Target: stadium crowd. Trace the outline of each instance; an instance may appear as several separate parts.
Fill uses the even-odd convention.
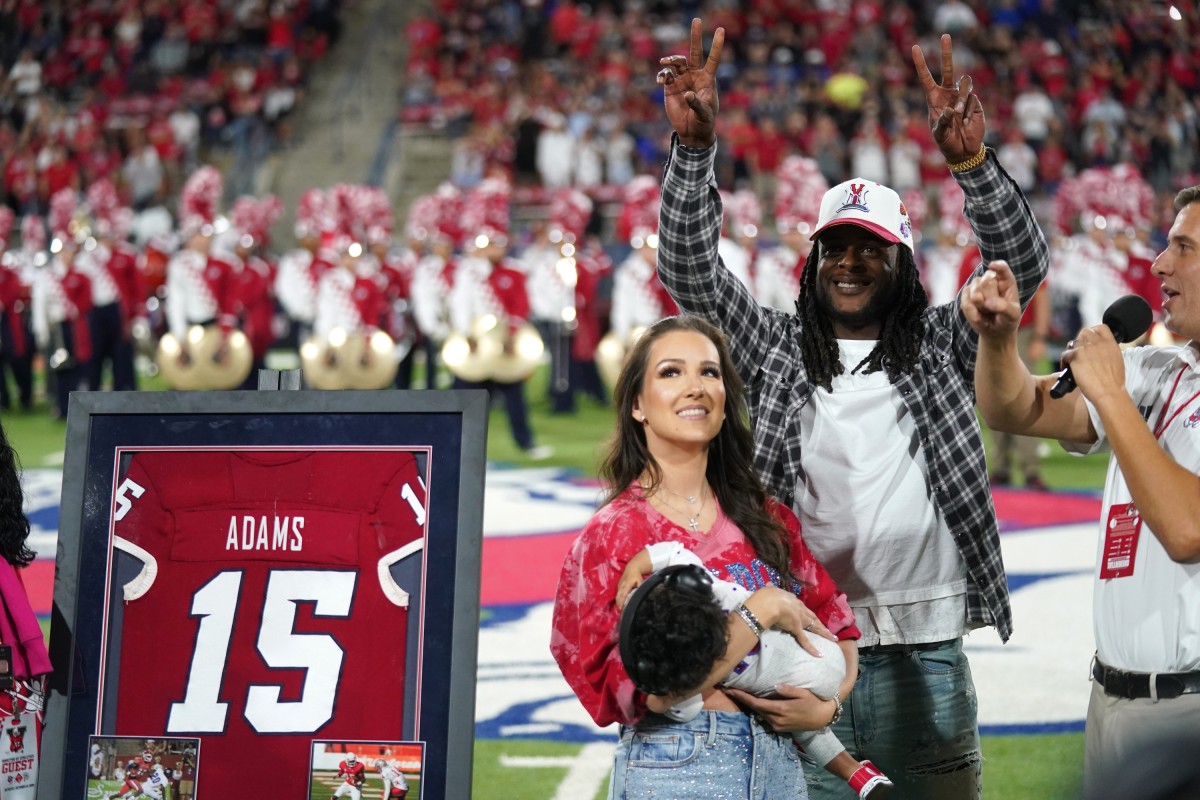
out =
[[[63,187],[83,191],[96,180],[113,179],[123,200],[138,210],[176,197],[185,176],[196,167],[203,147],[230,148],[240,157],[253,149],[287,141],[290,135],[288,116],[302,97],[310,69],[324,55],[340,31],[339,4],[331,0],[257,0],[236,4],[206,0],[131,2],[97,2],[93,0],[5,0],[0,5],[0,160],[3,164],[3,202],[19,214],[48,214],[50,198]]]
[[[1049,284],[1054,300],[1052,336],[1064,339],[1082,323],[1094,322],[1112,297],[1132,290],[1158,300],[1147,266],[1169,222],[1171,194],[1200,171],[1200,20],[1193,9],[1170,15],[1161,3],[989,0],[886,4],[876,0],[669,4],[441,0],[408,26],[402,122],[441,130],[454,147],[450,175],[397,220],[387,196],[366,187],[314,187],[298,203],[294,249],[273,249],[268,234],[281,209],[275,198],[236,197],[201,157],[209,145],[242,147],[265,128],[280,140],[312,66],[339,35],[339,5],[320,1],[132,3],[1,1],[0,37],[7,60],[0,86],[0,156],[3,160],[3,365],[15,383],[15,401],[6,377],[0,405],[30,405],[33,358],[39,351],[65,414],[63,389],[136,386],[135,346],[200,323],[243,332],[259,365],[273,348],[298,349],[310,336],[340,330],[388,333],[397,344],[394,386],[411,386],[414,361],[425,361],[425,387],[450,385],[438,364],[445,341],[460,333],[474,353],[480,316],[537,329],[551,364],[553,410],[571,412],[578,392],[602,400],[616,363],[639,330],[677,309],[654,275],[659,172],[669,141],[654,80],[658,56],[684,48],[688,19],[698,12],[727,31],[718,178],[726,193],[723,259],[763,303],[791,309],[822,191],[851,174],[885,183],[900,191],[919,231],[919,265],[932,302],[948,300],[975,259],[961,197],[928,133],[923,98],[905,61],[908,47],[946,30],[955,37],[955,62],[987,88],[997,155],[1026,191],[1056,250]],[[469,374],[467,381],[505,392],[520,447],[536,453],[517,380]],[[153,239],[140,233],[137,222],[161,204],[172,210],[173,231]]]
[[[669,135],[661,116],[654,76],[661,53],[682,51],[689,19],[697,14],[726,30],[728,43],[719,76],[730,121],[722,124],[729,151],[721,155],[719,182],[732,188],[751,184],[768,202],[772,174],[788,154],[811,156],[831,183],[853,173],[903,189],[940,182],[943,168],[928,137],[920,93],[906,60],[912,43],[927,45],[943,32],[955,36],[955,62],[994,98],[994,140],[1024,191],[1051,195],[1064,177],[1088,167],[1130,163],[1161,193],[1186,185],[1198,168],[1198,23],[1194,11],[1144,0],[1134,2],[1011,0],[887,3],[870,0],[684,4],[617,2],[462,2],[443,0],[433,15],[415,20],[408,29],[406,119],[432,121],[464,140],[462,147],[511,170],[516,184],[623,183],[633,171],[655,171],[665,158]],[[456,181],[470,183],[486,169],[457,170]],[[544,149],[574,156],[565,160],[536,157]],[[589,162],[601,152],[600,181]]]

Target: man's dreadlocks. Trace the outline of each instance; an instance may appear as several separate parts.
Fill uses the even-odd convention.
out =
[[[919,279],[915,261],[909,248],[898,245],[894,305],[883,318],[879,342],[867,357],[854,368],[853,372],[863,369],[865,375],[884,368],[893,383],[901,375],[915,368],[924,331],[922,314],[928,305],[928,297]],[[802,360],[812,383],[831,391],[832,378],[844,372],[830,319],[817,305],[816,287],[820,248],[819,244],[810,251],[803,270],[800,291],[796,304],[797,314],[802,322],[801,343]]]

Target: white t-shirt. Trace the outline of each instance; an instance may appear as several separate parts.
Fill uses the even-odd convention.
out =
[[[1200,670],[1200,564],[1181,564],[1172,560],[1143,520],[1133,559],[1133,573],[1127,577],[1099,579],[1099,571],[1104,544],[1104,529],[1113,505],[1133,502],[1117,458],[1110,458],[1104,493],[1093,604],[1094,627],[1098,658],[1110,667],[1141,672],[1179,672]],[[1193,343],[1186,347],[1138,347],[1125,350],[1126,390],[1153,430],[1165,405],[1170,404],[1163,421],[1170,419],[1159,440],[1160,445],[1180,465],[1200,475],[1200,378],[1200,359]],[[1062,443],[1069,452],[1092,453],[1109,449],[1105,429],[1091,402],[1086,403],[1099,440],[1091,447]]]
[[[26,96],[36,94],[41,90],[42,68],[39,62],[32,60],[26,61],[22,59],[13,64],[9,71],[9,79],[12,83],[17,94]]]
[[[850,374],[878,343],[873,340],[837,340],[845,373],[832,379],[832,394],[819,387],[801,410],[802,470],[795,490],[805,541],[847,596],[863,636],[859,645],[933,642],[962,636],[966,627],[966,567],[933,497],[926,457],[913,418],[884,371]]]
[[[1051,99],[1039,89],[1033,89],[1021,93],[1016,98],[1013,105],[1012,113],[1025,137],[1029,139],[1042,140],[1048,136],[1051,121],[1057,116],[1057,112]]]

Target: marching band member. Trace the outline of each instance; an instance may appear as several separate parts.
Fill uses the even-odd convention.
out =
[[[1115,299],[1128,294],[1137,294],[1149,302],[1154,313],[1160,311],[1162,306],[1161,279],[1151,271],[1156,254],[1138,238],[1138,226],[1115,214],[1106,216],[1105,232],[1108,242],[1103,258],[1093,262],[1094,273],[1080,299],[1080,310],[1085,324],[1094,324],[1103,319],[1104,312]],[[1142,220],[1141,229],[1149,229],[1148,220]]]
[[[577,324],[572,340],[571,359],[571,389],[583,392],[603,405],[607,405],[608,397],[596,364],[597,347],[603,332],[603,327],[608,318],[608,306],[601,301],[600,285],[613,273],[613,263],[596,236],[588,234],[585,228],[579,239],[581,243],[575,254],[577,274],[575,293],[575,308]]]
[[[418,262],[412,277],[411,292],[414,320],[421,337],[425,363],[425,389],[436,389],[440,348],[450,332],[450,302],[458,266],[454,243],[459,234],[455,223],[461,206],[461,194],[453,187],[445,183],[435,194],[418,197],[411,205],[406,223],[406,233],[411,241],[425,241],[425,254]]]
[[[22,257],[33,245],[34,235],[24,235],[22,249],[8,247],[15,218],[12,210],[0,205],[0,409],[7,410],[13,406],[7,374],[11,373],[16,386],[19,405],[25,411],[31,410],[33,383],[32,363],[33,357],[33,337],[30,322],[30,286],[34,260]],[[40,238],[39,250],[44,244],[44,232]],[[27,217],[26,220],[36,220],[40,223],[37,217]]]
[[[617,222],[617,236],[631,244],[632,252],[614,269],[610,318],[610,332],[626,349],[632,342],[633,334],[666,316],[678,314],[679,309],[659,281],[655,272],[657,252],[657,226],[660,201],[658,183],[652,176],[638,175],[626,186],[623,204]]]
[[[92,305],[92,288],[88,276],[77,269],[75,264],[80,244],[70,229],[74,212],[74,193],[69,196],[56,194],[51,203],[50,218],[54,238],[50,245],[51,258],[48,264],[38,270],[32,287],[33,329],[39,348],[46,356],[47,378],[54,383],[55,405],[52,412],[57,419],[67,419],[70,392],[86,387],[86,366],[92,355],[88,316]]]
[[[762,252],[756,263],[756,276],[754,292],[757,300],[764,305],[793,313],[800,289],[800,276],[812,245],[809,237],[818,217],[820,200],[829,187],[816,162],[803,156],[794,155],[785,158],[776,171],[776,188],[774,216],[779,238],[777,245]]]
[[[652,227],[640,227],[634,230],[630,241],[633,251],[614,271],[610,328],[619,341],[629,345],[635,331],[645,328],[664,317],[679,314],[679,309],[660,282],[656,274],[657,235]]]
[[[566,243],[563,230],[552,221],[534,221],[531,230],[533,239],[520,255],[528,269],[527,284],[530,301],[531,321],[543,339],[551,360],[547,392],[552,413],[561,413],[572,410],[566,407],[567,390],[569,386],[568,362],[571,332],[567,327],[562,313],[569,307],[573,318],[573,297],[568,297],[568,289],[558,267],[559,262],[564,260],[563,247],[573,249],[573,242]],[[559,193],[572,190],[565,188],[555,189],[552,207]],[[570,271],[574,272],[573,261]]]
[[[369,333],[380,329],[385,309],[385,297],[377,277],[378,267],[373,259],[363,259],[363,245],[344,233],[335,238],[333,250],[338,254],[337,265],[323,273],[317,285],[314,333],[319,339],[328,340],[333,331],[340,330],[349,335]]]
[[[1162,304],[1160,281],[1149,269],[1156,253],[1137,241],[1136,231],[1155,228],[1152,217],[1156,204],[1154,190],[1134,165],[1124,164],[1091,167],[1061,182],[1053,199],[1053,218],[1060,232],[1067,237],[1062,248],[1062,258],[1052,261],[1050,277],[1058,304],[1073,296],[1076,301],[1079,320],[1064,319],[1057,327],[1071,331],[1100,324],[1106,310],[1113,300],[1130,293],[1142,295],[1156,311]]]
[[[316,287],[322,273],[333,265],[329,254],[323,252],[321,246],[323,235],[333,228],[334,221],[328,198],[322,190],[311,187],[302,194],[297,206],[294,232],[298,246],[283,254],[279,262],[275,285],[275,292],[281,307],[291,322],[297,346],[308,339],[312,331],[316,307]]]
[[[383,293],[383,328],[393,341],[397,360],[397,369],[393,384],[396,389],[409,389],[411,385],[417,338],[411,299],[413,277],[423,252],[423,242],[410,239],[407,246],[392,247],[392,235],[394,224],[394,213],[385,191],[378,187],[362,187],[364,191],[363,225],[367,251],[364,257],[371,259],[379,266],[376,274]]]
[[[300,348],[306,384],[315,389],[380,389],[393,382],[397,364],[391,340],[381,334],[386,320],[387,302],[379,262],[372,256],[365,253],[362,243],[349,233],[339,232],[331,239],[331,252],[336,253],[336,265],[322,273],[317,288],[313,336]]]
[[[578,249],[582,245],[584,232],[593,207],[591,199],[579,189],[557,189],[552,196],[549,220],[541,228],[538,241],[526,249],[523,258],[529,269],[528,281],[532,319],[542,337],[551,356],[551,368],[548,392],[552,413],[570,413],[575,411],[575,377],[572,373],[572,357],[576,333],[579,326],[577,292],[580,283]]]
[[[121,207],[113,184],[108,179],[101,179],[88,186],[87,198],[92,217],[92,232],[95,238],[91,246],[85,242],[83,251],[77,259],[80,270],[88,274],[92,284],[93,310],[90,318],[93,354],[88,366],[88,385],[94,389],[100,389],[104,362],[110,364],[113,390],[136,390],[137,384],[134,364],[133,325],[138,320],[146,324],[146,289],[138,266],[139,253],[127,240],[133,211]]]
[[[185,183],[180,196],[180,237],[184,244],[171,258],[167,267],[165,308],[168,330],[183,346],[189,327],[217,323],[225,334],[233,330],[237,323],[233,276],[234,268],[230,261],[212,253],[213,238],[224,221],[217,218],[217,207],[222,191],[222,178],[215,168],[207,166],[197,169]],[[180,357],[185,362],[191,359],[185,348]]]
[[[507,232],[487,223],[476,227],[477,234],[473,242],[474,252],[460,263],[450,302],[451,323],[454,329],[471,340],[473,327],[481,317],[493,316],[505,332],[505,353],[511,352],[513,332],[531,317],[524,265],[508,256]],[[530,425],[523,381],[511,383],[489,380],[476,383],[456,377],[454,383],[456,389],[483,388],[503,398],[513,438],[520,449],[533,461],[547,458],[554,452],[548,446],[535,446],[534,435]],[[507,218],[507,203],[502,215]]]
[[[423,247],[410,245],[402,248],[390,248],[390,236],[381,237],[368,231],[368,251],[379,263],[385,303],[385,329],[395,343],[398,360],[398,367],[394,383],[395,389],[411,389],[418,337],[413,313],[412,286],[417,266],[422,256]]]
[[[234,274],[234,294],[242,331],[246,335],[252,354],[253,366],[241,388],[252,389],[257,387],[258,370],[265,367],[265,355],[274,341],[276,267],[265,256],[270,228],[282,213],[282,204],[278,197],[270,195],[261,199],[245,196],[238,198],[231,210],[231,223],[236,235],[234,254],[241,267]]]

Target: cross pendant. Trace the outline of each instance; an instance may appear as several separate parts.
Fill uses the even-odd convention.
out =
[[[698,532],[698,519],[690,516],[688,524],[693,532]]]

